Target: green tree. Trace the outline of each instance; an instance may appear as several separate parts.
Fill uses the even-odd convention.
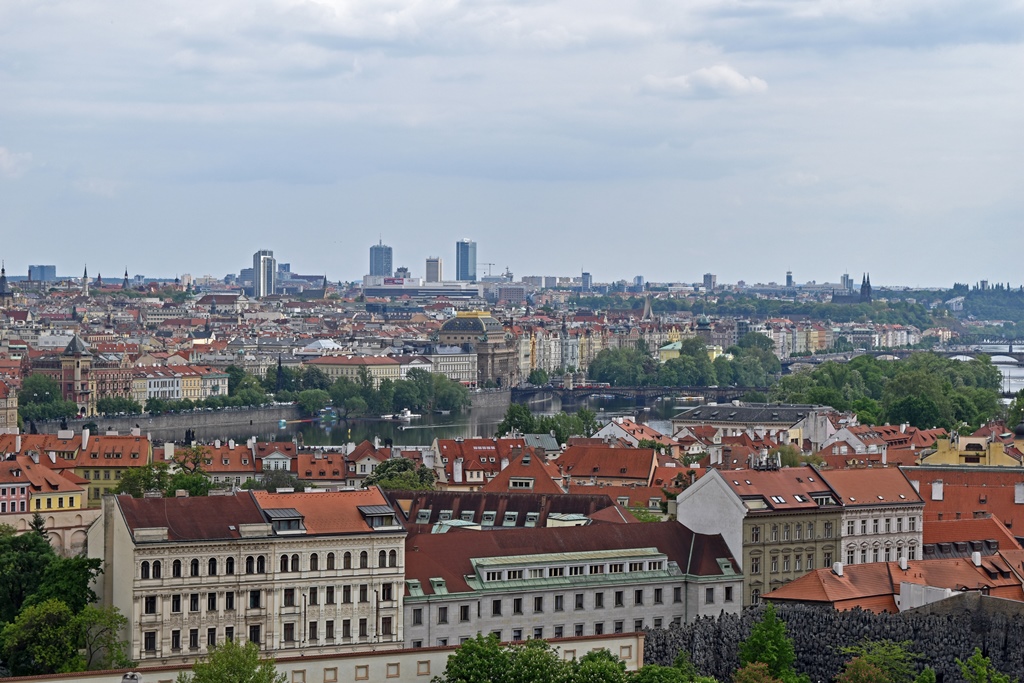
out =
[[[75,417],[79,412],[77,404],[63,399],[60,386],[57,382],[48,376],[37,373],[26,376],[18,393],[18,414],[25,420],[35,421],[40,420],[50,420]]]
[[[61,600],[76,614],[80,612],[88,605],[96,601],[96,595],[92,588],[93,582],[102,572],[102,560],[85,556],[67,557],[58,557],[54,556],[43,571],[39,585],[35,592],[26,599],[25,605],[33,605],[52,600]]]
[[[513,433],[523,434],[536,433],[536,423],[533,414],[526,405],[512,403],[507,409],[504,418],[496,427],[496,436],[502,436]]]
[[[287,471],[283,470],[273,470],[264,473],[263,477],[258,481],[255,479],[250,479],[243,483],[242,488],[247,489],[258,490],[275,491],[279,488],[292,488],[298,492],[303,492],[306,488],[306,484]]]
[[[791,639],[787,636],[785,623],[778,619],[773,605],[769,602],[765,607],[761,619],[754,625],[750,634],[740,645],[739,650],[741,666],[756,662],[761,662],[767,665],[770,675],[784,681],[797,680],[793,667],[795,660],[795,650]]]
[[[116,494],[128,494],[135,498],[142,498],[147,491],[158,491],[162,493],[168,489],[170,476],[169,465],[165,462],[157,462],[138,467],[128,468],[123,472],[122,477],[115,489]]]
[[[544,385],[548,383],[549,379],[548,373],[544,370],[540,368],[535,368],[529,373],[527,382],[534,385]]]
[[[234,641],[227,641],[212,650],[206,661],[198,661],[193,665],[192,674],[183,672],[178,675],[176,683],[224,683],[228,681],[232,683],[286,683],[286,674],[278,672],[273,659],[260,660],[259,647],[255,643],[249,642],[241,645]]]
[[[892,683],[891,679],[882,669],[861,657],[856,657],[844,663],[844,668],[835,679],[835,683]]]
[[[319,368],[315,366],[306,366],[302,372],[300,385],[303,390],[319,390],[328,391],[332,385],[330,378]]]
[[[55,559],[56,555],[46,538],[37,533],[28,533],[17,535],[11,529],[0,534],[0,623],[10,623],[15,619],[27,598],[37,591],[41,583],[46,567]]]
[[[344,417],[363,415],[368,411],[368,406],[365,400],[358,396],[355,396],[344,400]]]
[[[967,683],[1011,683],[1011,678],[1007,675],[998,671],[992,664],[990,659],[982,654],[981,649],[976,647],[970,657],[965,662],[958,658],[954,661],[960,670],[962,676]]]
[[[301,408],[307,415],[314,416],[318,415],[321,410],[330,404],[331,398],[328,392],[321,389],[307,389],[298,393],[297,398],[297,402]]]
[[[937,676],[935,670],[926,666],[922,672],[915,678],[914,683],[936,683]]]
[[[486,636],[479,634],[476,637],[465,642],[449,656],[444,674],[438,678],[438,683],[500,683],[504,681],[505,672],[509,669],[511,662],[510,652],[501,646],[499,639],[493,633]]]
[[[1013,400],[1007,408],[1007,419],[1006,423],[1009,428],[1013,429],[1024,421],[1024,389],[1018,391]]]
[[[34,512],[32,518],[30,525],[30,530],[45,539],[47,538],[47,534],[46,530],[45,521],[42,515],[38,512]]]
[[[572,683],[626,683],[628,676],[625,663],[613,655],[609,650],[603,649],[592,650],[577,661],[571,676]]]
[[[13,622],[7,624],[0,633],[0,641],[5,661],[15,676],[44,675],[84,670],[84,661],[78,650],[78,639],[74,613],[63,601],[52,599],[23,608]]]
[[[866,663],[874,667],[883,673],[889,683],[912,683],[916,676],[916,661],[922,657],[918,654],[911,652],[909,648],[911,641],[896,642],[888,640],[868,641],[853,646],[843,647],[842,652]]]
[[[228,391],[229,395],[234,395],[240,383],[247,373],[240,367],[234,365],[230,365],[225,368],[225,371],[228,376]]]
[[[363,486],[367,487],[376,485],[386,490],[432,490],[436,480],[436,475],[434,471],[406,458],[392,458],[378,465],[371,474],[364,479]]]
[[[744,665],[733,674],[732,683],[782,683],[779,679],[771,675],[768,665],[762,662],[751,662]]]
[[[128,668],[133,664],[129,657],[128,643],[118,639],[120,631],[128,625],[128,620],[114,607],[99,607],[87,605],[76,615],[75,620],[78,632],[80,651],[84,657],[85,669],[90,670],[98,670]]]

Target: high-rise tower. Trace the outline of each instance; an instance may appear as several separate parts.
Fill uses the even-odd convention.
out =
[[[272,250],[260,250],[253,255],[253,296],[258,299],[274,294],[276,289],[277,269],[277,264]]]
[[[434,283],[443,281],[443,276],[442,259],[439,257],[429,257],[426,259],[425,278],[426,282]]]
[[[370,262],[369,275],[373,276],[392,277],[393,273],[393,252],[392,247],[385,245],[380,240],[379,243],[370,247]]]
[[[456,243],[456,280],[461,281],[477,281],[477,276],[476,268],[477,264],[476,242],[468,239],[463,239]]]

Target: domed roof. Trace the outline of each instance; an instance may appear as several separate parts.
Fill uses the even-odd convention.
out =
[[[483,313],[481,314],[469,314],[471,315],[460,314],[455,317],[448,320],[442,325],[441,331],[446,333],[459,332],[473,334],[485,334],[497,332],[501,332],[503,328],[501,324],[489,314]]]
[[[1024,438],[1024,421],[1015,427],[1014,432],[1015,436],[1019,438]]]

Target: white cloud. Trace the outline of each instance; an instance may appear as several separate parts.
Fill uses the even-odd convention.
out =
[[[32,164],[32,153],[14,152],[4,147],[0,147],[0,176],[8,178],[17,178],[24,174]]]
[[[720,64],[696,70],[686,75],[668,77],[649,75],[643,79],[642,88],[645,92],[658,95],[708,98],[737,96],[760,93],[767,90],[767,83],[761,78],[754,76],[745,76],[729,65]]]

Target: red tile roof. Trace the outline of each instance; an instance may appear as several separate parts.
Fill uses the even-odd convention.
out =
[[[186,498],[150,498],[136,499],[126,495],[116,496],[130,533],[142,528],[167,527],[169,541],[217,540],[241,538],[237,529],[240,524],[263,524],[265,520],[251,495],[247,492],[234,495]]]
[[[255,500],[261,509],[295,509],[304,516],[304,523],[308,534],[329,534],[364,533],[373,531],[357,508],[361,506],[390,506],[388,501],[377,487],[371,487],[366,489],[335,492],[297,493],[272,493],[264,491],[252,491]]]

